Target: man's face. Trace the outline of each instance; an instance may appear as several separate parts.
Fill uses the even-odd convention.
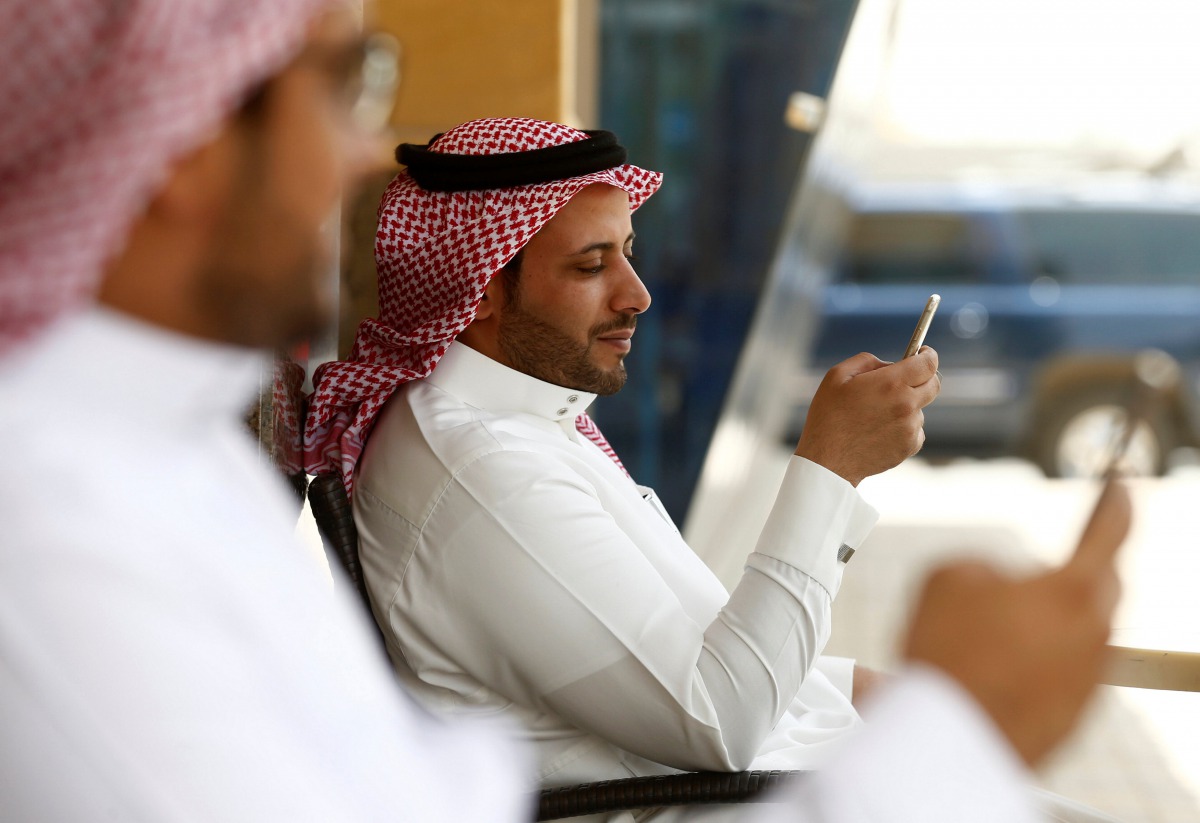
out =
[[[637,315],[649,308],[651,297],[631,265],[633,234],[627,193],[617,188],[597,183],[581,191],[525,245],[517,288],[499,312],[498,346],[508,366],[556,385],[604,395],[616,393],[626,381],[624,359],[630,350]]]
[[[353,128],[345,92],[349,78],[361,67],[361,42],[354,19],[343,10],[331,12],[315,22],[308,43],[297,58],[264,86],[257,100],[239,115],[233,126],[241,135],[235,180],[209,256],[196,283],[195,303],[210,317],[220,339],[246,345],[263,346],[282,345],[311,335],[327,325],[332,311],[332,291],[328,284],[335,226],[334,209],[341,194],[355,184],[367,168],[366,142]]]

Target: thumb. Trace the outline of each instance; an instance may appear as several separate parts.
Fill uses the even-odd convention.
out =
[[[837,364],[829,373],[840,383],[845,382],[857,376],[892,364],[881,360],[873,354],[866,352],[862,352]]]

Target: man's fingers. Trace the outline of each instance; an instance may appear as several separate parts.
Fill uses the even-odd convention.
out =
[[[1118,550],[1129,532],[1132,519],[1132,503],[1127,487],[1118,480],[1109,480],[1104,486],[1085,527],[1074,554],[1065,569],[1091,572],[1113,564]]]
[[[940,393],[941,387],[941,382],[936,372],[924,383],[911,388],[917,400],[919,407],[923,408],[929,405],[937,398]]]
[[[970,559],[959,559],[938,565],[928,575],[924,581],[922,594],[917,603],[932,602],[934,598],[953,596],[962,597],[973,600],[980,589],[989,586],[994,586],[1008,578],[992,565],[983,561]]]
[[[862,352],[841,362],[830,369],[829,376],[835,378],[838,383],[843,383],[860,374],[866,373],[892,364],[881,360],[873,354],[866,352]]]
[[[926,440],[926,436],[923,427],[917,431],[916,447],[912,454],[918,454],[923,447]]]
[[[926,346],[921,349],[919,353],[911,357],[894,363],[882,360],[868,352],[862,352],[841,362],[830,369],[828,376],[840,384],[858,375],[886,367],[893,368],[907,386],[914,387],[923,386],[936,376],[938,364],[938,357],[936,351]]]
[[[938,365],[938,356],[935,350],[925,345],[917,354],[898,362],[895,366],[905,383],[911,387],[924,386],[936,377]]]

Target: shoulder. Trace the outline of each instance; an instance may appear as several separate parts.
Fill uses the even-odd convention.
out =
[[[412,524],[423,524],[439,503],[444,511],[450,499],[463,494],[489,509],[518,489],[527,495],[546,485],[588,487],[584,477],[582,449],[557,423],[525,413],[487,410],[471,406],[432,385],[418,381],[396,393],[384,409],[368,439],[356,481],[356,499],[361,491],[372,498],[372,508],[382,506]],[[363,515],[363,509],[356,504],[356,511]]]
[[[525,412],[484,408],[469,404],[427,381],[416,381],[397,392],[382,411],[369,437],[359,476],[368,483],[380,476],[454,477],[471,467],[506,464],[518,469],[523,465],[538,466],[540,472],[549,471],[555,464],[570,463],[580,446],[559,423]]]

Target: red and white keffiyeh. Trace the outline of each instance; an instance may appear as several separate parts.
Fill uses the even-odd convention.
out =
[[[0,78],[0,355],[66,311],[91,301],[108,261],[122,248],[130,228],[167,176],[172,163],[210,137],[250,90],[299,51],[313,16],[332,0],[0,0],[0,53],[5,56]]]
[[[401,384],[428,375],[454,339],[471,323],[488,282],[566,203],[586,186],[601,182],[627,191],[631,210],[636,210],[661,184],[662,175],[626,164],[556,181],[482,190],[438,192],[424,190],[404,171],[387,188],[380,207],[375,252],[379,280],[380,318],[362,321],[349,360],[326,363],[316,370],[305,430],[305,468],[312,474],[340,472],[348,491],[352,490],[354,471],[377,413]],[[428,147],[431,152],[465,155],[492,155],[541,149],[589,139],[587,133],[564,125],[522,118],[472,120],[443,134]],[[600,444],[603,438],[591,423],[589,438]]]

